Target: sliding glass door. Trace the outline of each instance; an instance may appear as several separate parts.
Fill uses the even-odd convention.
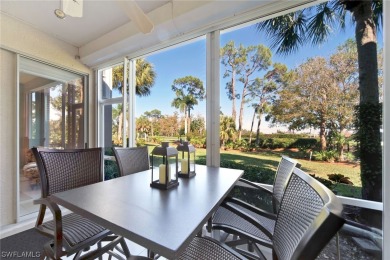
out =
[[[41,147],[61,149],[78,148],[84,148],[86,145],[86,117],[85,100],[86,96],[85,89],[85,76],[77,74],[24,58],[20,58],[19,67],[19,119],[20,152],[19,201],[19,217],[32,213],[38,210],[37,206],[32,203],[33,200],[40,197],[40,184],[37,166],[33,155],[31,151],[31,147]]]

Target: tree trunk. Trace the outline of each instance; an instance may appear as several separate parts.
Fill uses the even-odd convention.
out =
[[[325,121],[322,121],[320,124],[320,137],[321,151],[325,151],[327,146],[326,141],[325,131],[326,129]]]
[[[344,161],[344,151],[343,153],[344,148],[344,144],[343,143],[339,143],[341,144],[338,144],[338,149],[339,159],[340,161]]]
[[[252,135],[254,122],[255,116],[257,112],[257,106],[254,110],[253,116],[252,119],[250,132],[249,141],[249,146],[251,143],[252,139]]]
[[[258,114],[259,119],[258,120],[257,130],[256,137],[256,146],[259,146],[260,144],[260,129],[261,121],[262,113],[260,109],[260,112]]]
[[[380,127],[381,127],[381,106],[379,100],[378,74],[376,28],[372,17],[373,13],[371,7],[372,1],[358,1],[356,5],[351,9],[356,22],[356,38],[358,55],[359,77],[360,102],[359,109],[359,132],[361,168],[362,192],[362,198],[375,201],[382,201],[382,153]]]
[[[239,142],[241,139],[242,132],[243,118],[244,106],[246,99],[245,100],[246,93],[246,89],[247,91],[246,85],[244,85],[241,98],[240,110],[239,117],[238,137]]]
[[[232,69],[232,77],[231,86],[232,94],[231,92],[232,96],[232,114],[233,122],[236,122],[236,105],[235,101],[236,99],[235,95],[236,97],[235,90],[235,79],[236,73],[235,69]]]
[[[188,132],[191,132],[190,126],[191,124],[191,119],[190,110],[191,110],[189,106],[188,108],[188,116],[187,120],[188,124],[188,129],[187,127]]]
[[[187,134],[187,112],[185,112],[184,127],[184,132],[186,136]]]

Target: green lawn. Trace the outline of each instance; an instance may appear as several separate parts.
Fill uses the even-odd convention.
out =
[[[277,168],[281,155],[285,155],[295,159],[301,164],[301,169],[310,174],[316,174],[314,175],[328,180],[328,174],[338,173],[348,177],[352,181],[354,185],[338,184],[335,183],[332,190],[339,195],[358,198],[361,198],[360,165],[355,163],[334,163],[314,161],[310,161],[307,159],[301,159],[297,158],[298,153],[290,151],[273,151],[251,152],[244,152],[233,150],[228,151],[221,151],[221,162],[226,161],[232,161],[238,164],[248,166],[259,166],[260,170],[259,174],[264,173],[268,175],[272,175],[272,179],[273,181],[273,176]],[[206,153],[206,149],[197,149],[196,151],[198,158],[205,158]]]
[[[353,185],[338,184],[334,183],[332,190],[339,195],[360,198],[361,194],[360,165],[356,163],[334,163],[314,161],[310,161],[307,159],[301,159],[299,152],[289,151],[290,150],[276,151],[267,150],[259,152],[244,152],[233,150],[225,151],[221,150],[221,167],[238,168],[245,169],[244,177],[250,180],[260,182],[272,184],[275,172],[277,168],[281,155],[285,155],[295,159],[301,164],[301,169],[310,174],[315,174],[316,177],[320,177],[328,180],[328,174],[338,173],[350,178],[348,179],[353,182]],[[206,159],[206,149],[196,149],[197,163],[205,163]],[[153,146],[149,146],[150,152],[153,148]]]

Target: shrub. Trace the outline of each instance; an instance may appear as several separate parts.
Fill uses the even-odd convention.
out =
[[[198,148],[202,148],[206,146],[206,138],[204,137],[192,137],[190,142],[194,147]]]
[[[348,152],[344,154],[344,159],[349,162],[355,161],[356,159],[355,155],[353,153],[349,152]]]
[[[160,144],[163,140],[163,138],[159,136],[153,136],[152,138],[151,136],[151,141],[154,143]]]
[[[323,184],[328,188],[331,190],[333,189],[334,185],[332,182],[332,181],[326,179],[321,177],[319,177],[314,174],[310,174],[310,176],[311,176]]]
[[[227,150],[233,149],[233,142],[229,142],[225,144],[224,149]]]
[[[274,137],[270,138],[260,138],[260,147],[263,148],[275,149],[278,148],[297,148],[303,150],[309,149],[313,149],[316,145],[317,144],[317,140],[313,138],[307,138],[287,137]]]
[[[338,160],[338,155],[337,151],[333,150],[328,150],[330,151],[324,151],[314,152],[313,155],[312,154],[314,160],[320,161],[324,161],[331,162],[335,160]]]
[[[236,150],[247,149],[248,147],[248,142],[244,139],[240,140],[238,140],[234,142],[233,143],[233,149]]]
[[[328,176],[329,180],[333,181],[337,183],[342,183],[350,185],[354,185],[353,184],[349,179],[351,178],[344,176],[343,174],[339,174],[335,173],[333,174],[328,174]]]
[[[105,160],[104,163],[104,170],[105,180],[108,180],[119,177],[119,172],[118,167],[116,161]]]
[[[317,139],[313,138],[297,138],[294,143],[293,142],[289,148],[297,148],[302,151],[304,151],[308,149],[312,149],[315,148],[318,142]]]
[[[145,146],[145,140],[143,139],[137,139],[136,142],[136,146],[139,147],[141,146]]]
[[[278,148],[286,148],[290,147],[293,142],[294,144],[295,139],[289,138],[267,138],[263,144],[263,148],[275,149]]]

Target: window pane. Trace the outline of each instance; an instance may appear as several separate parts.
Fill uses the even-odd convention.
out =
[[[100,88],[102,92],[101,95],[102,99],[108,99],[122,96],[123,78],[123,64],[116,66],[107,69],[101,70],[101,80],[102,84],[101,88]]]
[[[177,147],[178,142],[187,140],[196,147],[197,163],[205,164],[206,159],[206,128],[205,124],[206,108],[205,100],[206,86],[206,49],[205,40],[203,37],[189,43],[170,47],[170,48],[147,56],[142,59],[138,59],[136,65],[137,88],[136,101],[136,117],[137,145],[148,145],[152,147],[161,144],[162,141],[169,141],[171,146]]]
[[[121,146],[123,142],[123,121],[122,104],[115,104],[111,105],[104,105],[104,117],[103,121],[104,127],[104,147]]]
[[[111,104],[109,105],[104,105],[103,108],[103,142],[104,151],[105,159],[105,178],[106,180],[114,178],[119,177],[118,172],[117,166],[112,149],[112,147],[117,146],[122,147],[123,141],[123,122],[122,104]]]

